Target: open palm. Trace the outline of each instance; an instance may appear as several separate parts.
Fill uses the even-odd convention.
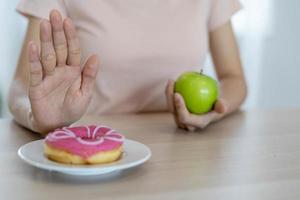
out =
[[[63,20],[59,12],[53,9],[50,14],[50,21],[44,19],[40,25],[40,39],[41,49],[40,53],[37,45],[33,42],[29,43],[28,51],[30,64],[30,76],[29,95],[35,127],[39,132],[46,132],[61,126],[67,125],[77,120],[83,115],[87,108],[92,97],[94,82],[96,77],[98,66],[98,60],[96,56],[89,57],[84,65],[80,67],[81,59],[81,55],[79,41],[76,35],[75,29],[70,19]]]

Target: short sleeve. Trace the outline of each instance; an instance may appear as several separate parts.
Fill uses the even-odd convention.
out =
[[[209,31],[212,31],[223,25],[230,20],[233,14],[234,14],[242,8],[242,7],[239,1],[237,0],[211,0],[211,5],[209,17],[208,21],[208,25]]]
[[[44,18],[48,19],[49,18],[49,14],[52,9],[56,9],[60,11],[64,18],[65,17],[67,16],[67,12],[65,6],[64,0],[20,0],[20,1],[17,6],[16,10],[23,15],[28,16],[33,16],[39,18]]]

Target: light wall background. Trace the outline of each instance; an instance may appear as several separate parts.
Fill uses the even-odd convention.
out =
[[[16,5],[19,0],[12,0],[6,1],[2,0],[0,3],[0,64],[0,94],[1,98],[0,111],[0,115],[5,117],[9,116],[9,112],[7,106],[7,97],[10,84],[14,74],[15,68],[17,64],[18,58],[22,44],[22,43],[26,29],[26,19],[18,14],[15,10]]]
[[[299,82],[300,68],[300,11],[300,0],[240,0],[245,8],[233,17],[233,22],[239,44],[246,77],[248,82],[249,94],[247,100],[243,106],[246,109],[268,109],[280,107],[300,107],[300,86]],[[9,1],[0,1],[0,92],[2,103],[0,106],[0,115],[5,117],[9,116],[7,105],[7,96],[10,84],[13,76],[26,28],[26,19],[14,11],[18,0],[11,0]],[[206,64],[206,73],[214,75],[212,64],[209,57]]]

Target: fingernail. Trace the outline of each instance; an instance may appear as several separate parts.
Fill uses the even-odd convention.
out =
[[[99,60],[97,55],[94,55],[94,65],[98,66],[99,64]]]
[[[196,130],[196,127],[192,126],[187,126],[188,131],[193,132]]]
[[[180,99],[177,97],[175,97],[175,104],[178,106],[182,105],[181,104]]]
[[[50,27],[51,29],[49,21],[45,19],[44,20],[43,19],[41,23],[42,29],[42,30],[47,31],[45,32],[49,31]]]
[[[180,101],[180,94],[178,93],[176,93],[174,94],[176,99],[179,101]]]
[[[47,20],[48,19],[43,18],[41,19],[40,20],[40,24]]]
[[[68,24],[66,25],[73,26],[73,23],[71,19],[67,17],[67,19],[66,17],[64,21]]]
[[[52,9],[50,12],[50,14],[55,14],[60,15],[60,11],[56,9]]]
[[[168,79],[167,81],[167,85],[169,85],[170,81]]]

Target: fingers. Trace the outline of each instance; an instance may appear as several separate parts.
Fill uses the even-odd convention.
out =
[[[189,113],[189,112],[186,107],[185,104],[183,97],[180,94],[176,93],[175,94],[174,98],[175,102],[175,107],[177,111],[178,118],[180,122],[180,123],[184,124],[189,131],[195,131],[196,128],[204,129],[212,120],[215,116],[213,116],[217,113],[211,112],[204,115],[197,115]]]
[[[52,10],[50,14],[50,21],[52,29],[52,32],[54,47],[56,54],[57,65],[60,66],[65,66],[67,58],[68,53],[67,50],[67,43],[63,27],[63,23],[61,14],[56,10]]]
[[[185,129],[186,128],[183,124],[179,122],[177,115],[177,113],[174,107],[174,84],[175,84],[173,80],[168,80],[167,86],[166,87],[165,94],[167,99],[167,103],[169,111],[173,113],[174,120],[178,127],[181,128]]]
[[[51,26],[48,20],[43,20],[40,25],[40,31],[41,51],[41,60],[43,68],[44,74],[44,76],[51,75],[52,75],[55,69],[56,63],[56,56],[55,51],[53,46],[52,37],[52,33]]]
[[[190,114],[185,105],[184,99],[183,98],[179,93],[175,93],[174,97],[176,112],[177,110],[177,115],[180,122],[184,124],[187,124],[188,120]]]
[[[30,67],[30,86],[33,87],[39,85],[42,81],[43,77],[43,73],[42,66],[40,60],[39,53],[37,45],[33,42],[31,41],[28,45],[28,52]]]
[[[169,111],[173,113],[174,111],[174,105],[173,101],[174,97],[173,99],[174,93],[174,81],[172,80],[168,80],[167,86],[166,87],[165,94],[167,99],[167,103]]]
[[[224,100],[220,99],[215,103],[214,107],[214,111],[220,114],[221,114],[225,113],[227,109],[225,104]]]
[[[223,100],[218,100],[214,106],[214,110],[208,113],[201,115],[191,114],[186,107],[183,97],[178,93],[175,93],[174,98],[175,106],[175,110],[177,113],[178,118],[179,122],[185,126],[187,130],[191,131],[195,131],[197,127],[198,128],[203,129],[210,123],[220,115],[226,112],[226,108],[225,104]]]
[[[196,131],[196,127],[194,126],[187,126],[187,130],[191,132],[192,132]]]
[[[99,62],[97,57],[98,56],[94,55],[90,57],[89,57],[84,66],[82,74],[82,80],[81,87],[82,93],[87,94],[92,92],[94,85],[95,80],[97,75],[98,70],[98,66]]]
[[[75,28],[71,20],[67,18],[68,19],[65,19],[63,23],[64,31],[66,36],[68,48],[67,64],[71,66],[80,66],[81,54],[79,39],[77,37]]]

